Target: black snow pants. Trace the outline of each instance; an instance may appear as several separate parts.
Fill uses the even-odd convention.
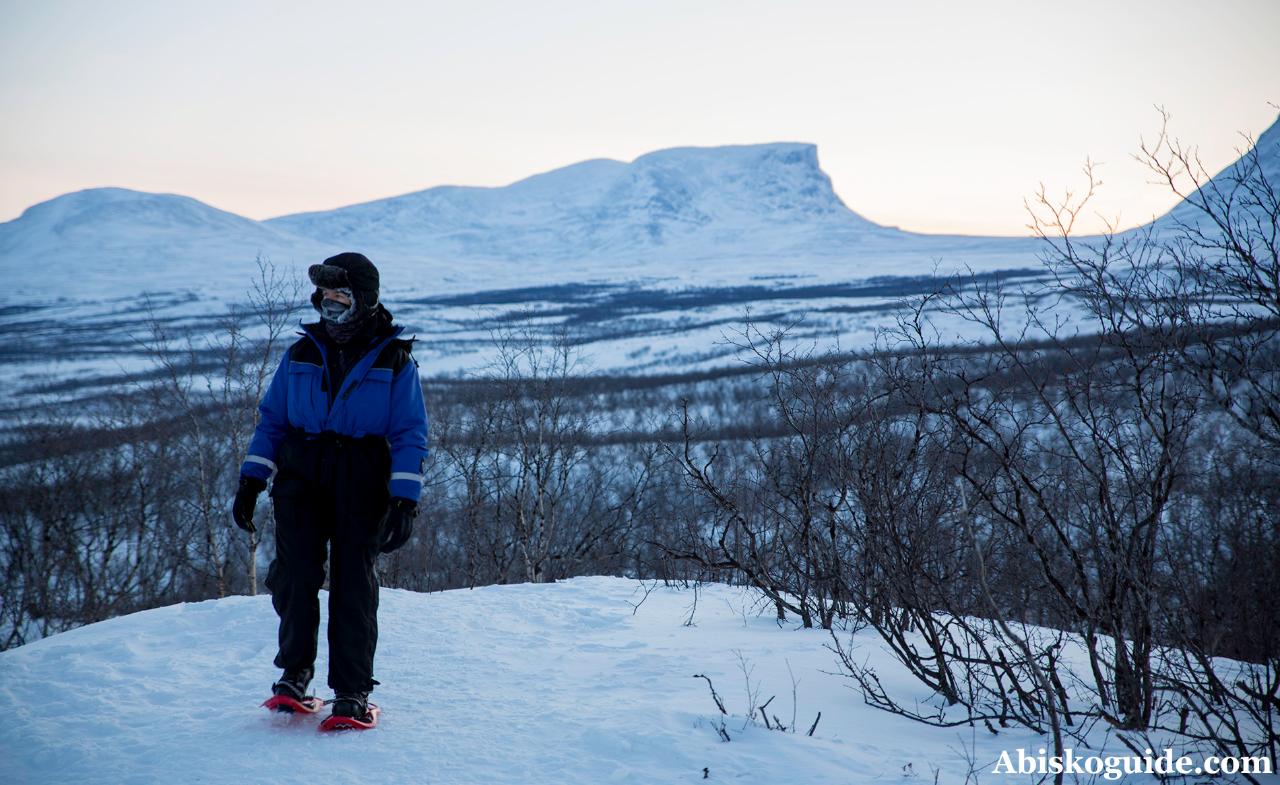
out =
[[[279,649],[274,665],[283,669],[313,666],[316,658],[320,615],[318,593],[324,583],[326,559],[329,563],[329,686],[337,692],[373,690],[373,663],[377,640],[378,581],[375,566],[389,499],[390,452],[386,439],[379,437],[352,438],[335,435],[292,432],[283,439],[275,457],[278,469],[271,489],[275,518],[275,558],[270,565],[266,582],[279,618]]]

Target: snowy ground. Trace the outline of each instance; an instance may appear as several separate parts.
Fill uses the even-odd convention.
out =
[[[267,597],[243,597],[167,607],[99,623],[0,653],[0,711],[8,720],[0,744],[6,783],[243,783],[270,782],[496,784],[696,783],[710,782],[767,783],[965,782],[973,757],[983,782],[1025,782],[1032,778],[989,773],[1001,750],[1038,749],[1043,740],[1026,730],[1001,734],[932,728],[867,708],[839,675],[823,631],[783,628],[754,612],[750,593],[715,585],[694,591],[658,588],[646,598],[641,583],[617,578],[584,578],[554,584],[494,587],[429,594],[384,589],[375,699],[386,711],[378,730],[322,736],[314,718],[274,716],[257,707],[273,678],[275,618]],[[776,694],[770,711],[792,724],[792,672],[797,680],[795,717],[800,733],[778,733],[746,722],[747,690],[739,654],[762,701]],[[868,635],[861,643],[888,687],[910,695],[919,691]],[[732,742],[720,741],[713,722],[718,716],[705,682],[691,676],[710,675],[732,715],[725,724]],[[803,735],[819,710],[823,714],[813,738]]]

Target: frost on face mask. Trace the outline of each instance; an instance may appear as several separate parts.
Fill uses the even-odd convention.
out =
[[[321,306],[320,310],[322,318],[337,323],[343,323],[350,317],[354,309],[349,305],[330,299],[326,299],[321,302]]]

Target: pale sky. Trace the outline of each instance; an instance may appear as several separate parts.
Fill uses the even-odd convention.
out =
[[[1141,138],[1158,130],[1157,103],[1170,111],[1177,136],[1196,145],[1213,172],[1234,160],[1243,133],[1257,136],[1275,120],[1280,94],[1280,3],[1276,0],[1194,0],[1055,2],[822,2],[558,0],[340,3],[0,0],[0,222],[14,218],[27,206],[69,191],[104,185],[182,194],[255,219],[341,206],[444,184],[497,185],[589,158],[631,159],[648,151],[675,146],[801,141],[817,143],[820,163],[849,207],[874,221],[917,231],[1025,235],[1024,201],[1042,182],[1054,190],[1078,186],[1086,157],[1101,163],[1100,211],[1127,226],[1143,222],[1174,203],[1131,158]]]

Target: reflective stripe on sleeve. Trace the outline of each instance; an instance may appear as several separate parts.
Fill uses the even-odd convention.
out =
[[[391,481],[402,480],[407,480],[422,483],[424,479],[423,475],[406,472],[393,472],[390,477]]]
[[[245,463],[258,463],[266,466],[274,473],[277,469],[276,464],[272,461],[263,457],[252,455],[247,455],[245,459]]]

